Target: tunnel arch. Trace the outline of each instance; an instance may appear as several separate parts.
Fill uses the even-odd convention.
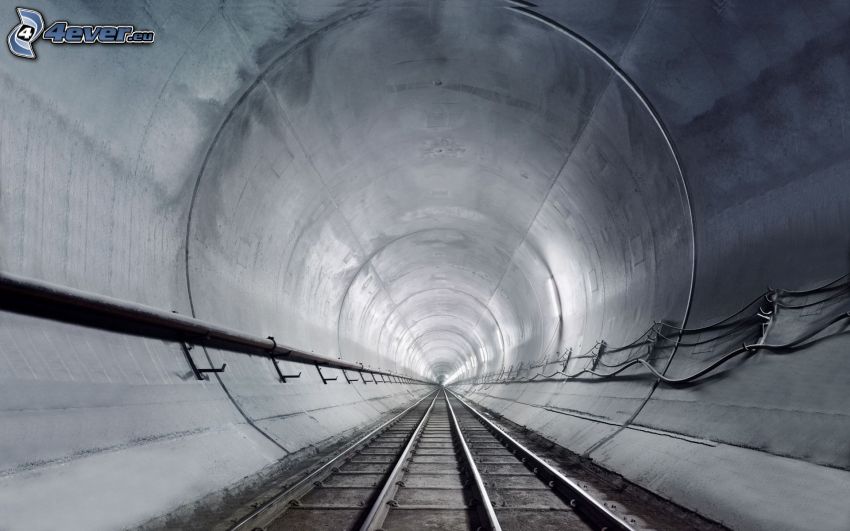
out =
[[[197,181],[191,212],[199,207],[209,212],[209,206],[197,205],[197,189],[209,188],[202,176],[207,173],[207,164],[210,158],[216,159],[216,165],[225,164],[213,172],[225,172],[213,178],[220,179],[235,171],[245,176],[244,179],[251,179],[251,168],[241,169],[244,164],[258,165],[267,158],[272,165],[285,166],[282,171],[287,171],[287,164],[300,164],[300,170],[312,173],[318,183],[316,190],[310,190],[319,209],[310,214],[310,224],[303,225],[296,240],[302,242],[305,238],[305,231],[323,231],[315,226],[328,222],[317,216],[333,216],[338,229],[349,233],[344,238],[346,247],[345,288],[330,288],[341,295],[328,295],[331,305],[338,305],[337,318],[335,323],[336,345],[325,343],[336,355],[350,355],[357,359],[363,359],[367,364],[388,365],[402,363],[402,365],[411,363],[411,358],[405,353],[400,359],[389,352],[376,358],[370,353],[370,344],[380,345],[388,329],[395,339],[391,343],[399,352],[409,352],[412,349],[421,357],[425,355],[413,337],[406,339],[403,337],[411,335],[404,314],[398,310],[399,303],[392,292],[395,287],[387,283],[375,264],[379,264],[382,257],[392,253],[392,248],[435,235],[439,235],[429,249],[427,246],[423,252],[439,252],[433,245],[443,245],[451,240],[444,235],[455,231],[463,237],[474,234],[482,249],[490,246],[504,257],[496,261],[491,277],[498,277],[488,297],[484,292],[479,298],[488,298],[486,305],[501,305],[502,309],[488,309],[488,312],[497,322],[499,317],[507,322],[497,323],[497,328],[507,327],[514,331],[510,340],[518,348],[517,357],[530,356],[529,351],[550,348],[553,342],[555,351],[565,348],[574,338],[585,334],[573,331],[572,334],[556,330],[551,332],[551,324],[544,324],[544,311],[540,297],[549,297],[550,289],[557,298],[554,305],[558,309],[556,326],[559,329],[571,325],[574,328],[582,326],[582,324],[564,322],[560,292],[564,283],[576,283],[564,278],[564,272],[554,270],[564,268],[558,262],[564,258],[541,255],[531,233],[553,190],[559,192],[563,189],[568,195],[575,192],[562,188],[559,180],[569,180],[569,176],[560,179],[562,171],[586,172],[587,169],[566,167],[572,155],[571,149],[566,151],[566,161],[554,177],[538,179],[538,186],[542,187],[535,200],[525,208],[525,221],[506,223],[496,218],[492,206],[479,202],[478,205],[485,205],[485,210],[467,205],[457,195],[478,188],[480,192],[481,185],[475,185],[476,181],[483,183],[477,175],[497,175],[497,181],[487,181],[486,187],[497,185],[497,188],[508,190],[520,184],[507,168],[516,168],[516,166],[497,168],[498,158],[484,167],[477,160],[466,161],[463,154],[476,145],[470,135],[476,129],[462,130],[460,135],[453,132],[457,128],[447,127],[441,120],[440,113],[447,104],[436,104],[436,115],[427,119],[438,122],[434,126],[436,132],[419,135],[420,143],[416,149],[424,149],[424,159],[419,159],[420,168],[409,178],[404,175],[411,167],[404,158],[386,159],[390,163],[385,165],[380,154],[378,163],[363,166],[364,157],[339,147],[319,147],[328,141],[319,139],[304,140],[297,131],[315,128],[303,121],[308,115],[303,114],[308,107],[325,114],[331,108],[340,106],[328,94],[316,94],[304,91],[312,81],[302,76],[315,76],[315,71],[306,71],[303,66],[310,63],[309,56],[322,53],[325,40],[353,38],[352,34],[361,39],[364,37],[359,27],[368,27],[371,24],[363,21],[368,18],[390,16],[380,9],[372,12],[368,9],[344,18],[344,22],[337,21],[306,37],[269,61],[268,66],[259,72],[228,113],[228,118],[223,123],[212,144]],[[537,32],[539,43],[549,50],[567,47],[572,62],[563,63],[566,68],[580,73],[575,77],[586,82],[595,75],[599,80],[596,98],[592,106],[583,110],[573,105],[562,105],[563,119],[581,121],[584,112],[584,125],[575,130],[580,139],[594,119],[593,114],[600,105],[613,110],[622,105],[629,105],[623,98],[618,103],[610,94],[615,79],[621,81],[626,93],[631,92],[639,108],[642,106],[649,115],[650,123],[655,122],[660,141],[669,147],[670,177],[660,177],[660,181],[679,190],[685,206],[681,215],[682,223],[691,223],[690,232],[693,232],[685,185],[672,143],[656,113],[632,82],[615,63],[596,48],[565,30],[559,31],[570,38],[562,37],[553,39],[551,25],[542,25],[542,29]],[[411,94],[446,93],[460,97],[454,105],[473,105],[463,112],[468,115],[465,119],[478,120],[485,109],[499,113],[496,116],[506,113],[505,108],[521,108],[524,111],[535,110],[534,104],[524,103],[532,100],[526,97],[501,96],[494,93],[486,93],[461,81],[452,81],[445,66],[452,62],[445,53],[441,60],[425,62],[437,71],[433,75],[440,83],[409,84],[401,92],[390,92],[389,104],[372,96],[365,96],[364,105],[397,105],[395,100]],[[437,184],[437,192],[449,194],[446,200],[432,200],[430,205],[444,204],[437,211],[432,206],[423,210],[421,204],[412,210],[387,211],[388,219],[408,220],[397,228],[383,222],[388,231],[384,237],[379,232],[372,235],[356,227],[371,222],[361,219],[363,215],[346,205],[355,200],[361,211],[380,215],[382,211],[374,203],[376,190],[383,189],[384,193],[394,194],[400,183],[415,183],[424,170],[444,184]],[[253,147],[244,142],[236,142],[232,135],[222,144],[221,137],[232,133],[223,133],[228,128],[262,127],[273,131],[276,142],[262,141],[259,143],[268,147]],[[340,171],[316,166],[316,160],[334,160],[334,155],[317,157],[311,150],[332,149],[345,159],[347,181],[340,181],[334,172],[334,177],[329,177],[329,171]],[[582,148],[597,153],[597,157],[618,157],[609,164],[630,168],[633,164],[625,160],[637,154],[615,149],[608,155],[599,155],[612,138],[600,137],[597,144],[589,144]],[[591,243],[591,248],[596,247],[596,258],[590,260],[598,263],[592,268],[595,279],[587,281],[584,278],[581,283],[593,284],[588,291],[592,298],[595,290],[601,290],[604,295],[607,285],[602,257],[598,255],[598,244]],[[584,227],[575,226],[566,230],[573,233],[572,240],[587,248],[589,242],[599,237],[592,234],[598,230],[593,223],[588,223],[586,212],[577,217],[584,219]],[[347,320],[353,317],[345,315],[352,300],[361,301],[360,319],[369,315],[369,319],[377,319],[380,324],[370,325],[362,320],[359,325],[347,324]],[[364,66],[364,69],[374,72],[379,83],[386,76],[393,75],[392,67],[379,63],[374,66]],[[357,111],[356,116],[369,116],[373,118],[366,125],[367,136],[378,131],[374,117],[383,115],[380,111]],[[236,144],[244,146],[251,155],[245,155],[246,162],[239,162],[239,156],[229,155],[231,162],[224,162],[229,157],[220,153],[223,149],[232,152]],[[189,231],[187,232],[187,264],[191,262],[189,250],[207,236],[192,236],[193,221],[189,221]],[[453,188],[446,180],[437,177],[441,173],[468,180],[467,189]],[[551,111],[537,111],[546,117],[541,124],[551,124],[549,134],[555,134],[557,121]],[[551,286],[545,286],[545,293],[538,280],[544,276],[530,271],[535,268],[548,271]],[[610,190],[599,188],[603,195],[594,192],[596,201],[616,201]],[[307,251],[292,249],[287,258],[287,264],[297,271],[300,266],[293,264],[292,261]],[[418,270],[426,272],[434,260],[421,262],[417,268],[414,265],[404,273],[412,275]],[[527,60],[516,49],[509,54],[515,57],[512,67]],[[245,109],[263,109],[261,118],[251,118]],[[496,244],[495,234],[513,234],[504,243]],[[575,181],[570,184],[593,188],[592,180]],[[362,144],[360,151],[367,152],[376,149],[367,140]],[[528,282],[529,290],[519,290],[514,287],[514,282]],[[600,312],[622,311],[622,309],[611,309],[610,303],[599,307]],[[512,317],[506,312],[509,307],[524,308]],[[310,98],[322,98],[322,106],[311,106]],[[653,311],[668,317],[671,309],[659,308]],[[651,229],[650,235],[669,230],[660,226]],[[564,79],[563,73],[556,76],[554,91]],[[353,90],[344,97],[349,99],[361,98]],[[603,238],[611,238],[611,229],[623,232],[622,225],[617,229],[611,227]],[[282,150],[275,145],[281,142],[283,157],[287,160],[280,162],[280,155],[275,153]],[[313,289],[325,289],[319,286],[323,282],[320,278],[313,281],[317,283]],[[370,79],[359,79],[357,83],[369,86]],[[448,274],[453,275],[452,267],[457,263],[447,263]],[[331,130],[326,138],[334,138],[340,134]],[[690,262],[692,282],[694,260],[684,260],[685,263]],[[511,23],[518,23],[512,19],[509,10],[504,11]],[[517,73],[507,74],[518,80],[523,74]],[[333,315],[334,309],[327,307],[323,312]],[[404,204],[404,199],[394,196],[399,205]],[[537,108],[545,109],[546,103],[537,103]],[[280,72],[287,71],[287,78],[280,78]],[[454,277],[456,282],[467,282],[461,277]],[[517,194],[502,191],[503,197]],[[477,201],[491,201],[486,195]],[[652,131],[651,127],[642,131],[642,135]],[[495,363],[504,367],[505,359]],[[636,207],[646,210],[641,201]],[[388,37],[370,37],[379,41]],[[440,191],[441,186],[448,186],[445,192]],[[581,56],[581,67],[575,67]],[[340,117],[344,117],[351,112],[347,110]],[[349,103],[344,109],[354,109]],[[561,212],[570,218],[571,212]],[[277,175],[285,180],[292,177]],[[405,194],[418,193],[414,184],[413,192]],[[270,157],[265,150],[273,150]],[[546,88],[552,95],[553,87]],[[479,252],[483,258],[486,254],[484,251]],[[457,222],[450,220],[457,215]],[[353,288],[357,286],[358,291],[355,294]],[[494,232],[493,227],[502,227]],[[499,341],[504,343],[504,334]],[[535,336],[546,336],[535,340]],[[374,327],[378,332],[368,330]],[[413,265],[417,259],[411,258]],[[533,45],[524,48],[533,49]],[[694,244],[691,236],[691,248]],[[534,278],[527,278],[530,273]],[[334,303],[336,297],[340,302]],[[501,355],[505,355],[504,347]]]
[[[791,356],[757,355],[695,385],[672,386],[635,367],[614,378],[544,376],[623,360],[627,353],[599,354],[599,343],[614,347],[630,343],[657,321],[697,326],[721,320],[770,286],[798,289],[820,286],[846,272],[850,245],[847,141],[850,13],[844,3],[754,2],[469,2],[179,2],[164,6],[67,1],[60,7],[79,21],[126,20],[157,30],[151,47],[40,46],[38,62],[0,61],[0,227],[1,272],[196,317],[301,350],[364,363],[366,379],[356,385],[341,372],[283,360],[277,368],[301,376],[282,383],[270,361],[214,348],[190,353],[198,364],[229,367],[217,383],[194,380],[181,345],[4,311],[0,324],[0,391],[6,394],[0,456],[4,499],[14,500],[17,522],[44,515],[19,493],[37,492],[93,518],[112,518],[103,528],[129,527],[264,470],[269,464],[324,447],[417,396],[417,385],[384,386],[368,377],[370,367],[441,379],[468,399],[585,456],[642,486],[738,527],[828,527],[847,512],[834,495],[848,480],[844,343],[838,336]],[[727,350],[684,346],[673,359],[667,347],[651,351],[651,367],[677,377],[699,370]],[[766,337],[784,339],[820,318],[783,311]],[[103,514],[91,501],[112,494],[136,501],[125,515]],[[405,305],[409,328],[394,307],[420,288],[458,289]],[[140,500],[128,478],[150,486],[161,498]],[[461,290],[484,302],[487,315],[473,326],[473,303]],[[487,348],[487,362],[470,350],[452,330]],[[824,508],[809,516],[813,499]]]

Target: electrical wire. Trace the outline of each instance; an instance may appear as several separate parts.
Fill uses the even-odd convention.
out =
[[[802,309],[814,306],[828,302],[842,296],[845,292],[850,291],[850,285],[845,285],[841,290],[836,292],[829,296],[818,300],[807,303],[796,305],[790,305],[782,303],[777,301],[776,304],[778,306],[787,309]]]
[[[622,366],[635,360],[647,357],[648,358],[651,352],[651,348],[645,355],[640,355],[633,357],[629,357],[619,362],[611,364],[605,363],[603,359],[599,358],[598,365],[600,365],[609,368],[617,368]]]
[[[697,333],[714,329],[720,327],[735,317],[743,313],[754,304],[767,297],[768,302],[771,302],[768,297],[772,292],[769,291],[761,294],[757,297],[749,302],[739,310],[723,319],[712,324],[694,328],[682,328],[666,323],[660,322],[656,324],[684,333]]]
[[[731,319],[743,313],[757,302],[763,299],[776,306],[788,309],[801,309],[824,303],[839,297],[850,289],[850,283],[834,285],[844,279],[850,277],[850,273],[841,276],[824,285],[806,290],[778,290],[770,289],[749,302],[739,310],[723,319],[712,324],[694,328],[684,328],[661,322],[656,322],[629,344],[617,347],[606,347],[602,354],[619,352],[642,346],[655,344],[658,336],[679,346],[695,346],[711,342],[728,336],[746,323],[756,320],[760,315],[748,316],[730,323]],[[850,311],[836,317],[812,332],[783,345],[756,344],[745,345],[728,353],[704,368],[686,377],[678,378],[670,378],[659,372],[642,356],[627,359],[615,364],[603,363],[599,353],[592,352],[605,342],[598,341],[582,355],[570,356],[568,351],[558,358],[558,362],[574,359],[598,359],[597,363],[609,368],[618,368],[610,373],[601,373],[587,367],[575,373],[557,371],[549,375],[539,372],[529,378],[515,378],[504,383],[532,381],[540,377],[551,379],[560,374],[569,379],[576,378],[584,374],[591,374],[600,378],[611,378],[638,364],[642,365],[660,380],[671,385],[689,383],[705,375],[734,358],[743,354],[763,350],[777,351],[801,349],[809,344],[804,342],[841,320],[850,318]],[[798,296],[802,296],[832,290],[841,290],[823,299],[799,305],[787,305],[776,301],[776,294]],[[730,328],[729,332],[707,339],[689,343],[679,343],[680,336],[712,330],[718,328]],[[679,338],[672,338],[662,333],[664,327],[678,332]],[[501,372],[497,380],[480,382],[489,386],[502,381]],[[646,337],[654,330],[657,338]],[[760,312],[771,313],[760,309]]]
[[[756,321],[757,317],[755,316],[751,316],[737,322],[735,325],[723,333],[704,340],[700,340],[692,342],[677,342],[678,346],[697,346],[705,344],[730,336],[750,321]],[[672,342],[678,341],[677,339],[669,337],[658,331],[657,335],[666,340]]]
[[[708,374],[733,359],[744,354],[749,354],[762,350],[766,350],[774,352],[793,351],[804,348],[815,342],[844,333],[842,332],[837,333],[810,341],[815,336],[837,323],[850,318],[850,312],[846,312],[836,316],[814,330],[797,338],[790,342],[783,344],[745,344],[731,351],[705,367],[685,377],[673,378],[667,376],[657,370],[648,362],[642,358],[633,359],[623,363],[621,367],[611,373],[603,373],[587,368],[575,373],[568,373],[561,371],[557,371],[549,375],[538,373],[533,377],[516,379],[505,383],[519,383],[532,381],[541,376],[550,380],[559,374],[568,379],[574,379],[584,374],[591,374],[602,379],[607,379],[616,376],[631,367],[640,364],[661,381],[670,385],[688,384]]]
[[[641,346],[652,341],[646,340],[642,340],[647,336],[654,331],[655,331],[658,323],[653,323],[646,331],[630,343],[622,346],[615,347],[611,347],[606,344],[605,353],[613,353],[632,349],[636,346]],[[597,345],[598,345],[602,342],[598,342]]]
[[[850,312],[846,312],[835,317],[813,331],[798,338],[791,342],[779,345],[771,344],[758,344],[744,345],[728,353],[702,369],[688,376],[679,378],[671,378],[657,371],[652,365],[642,358],[635,359],[610,373],[600,373],[592,369],[584,369],[576,373],[570,374],[559,371],[558,372],[568,378],[573,379],[584,374],[591,374],[601,378],[610,378],[619,374],[634,365],[641,364],[660,380],[671,385],[689,383],[707,374],[736,357],[745,353],[751,353],[761,350],[779,351],[786,350],[798,350],[811,344],[805,342],[829,327],[843,320],[850,318]]]
[[[846,278],[850,277],[850,273],[846,273],[832,281],[819,287],[806,290],[788,290],[784,289],[780,290],[776,290],[784,294],[795,295],[804,295],[811,294],[823,291],[828,291],[836,288],[841,286],[833,286],[833,285]]]

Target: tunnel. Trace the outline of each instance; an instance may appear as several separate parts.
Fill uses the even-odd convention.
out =
[[[850,6],[846,2],[610,0],[584,1],[294,0],[102,2],[36,0],[30,3],[46,20],[86,25],[127,24],[156,33],[153,43],[57,45],[42,39],[34,43],[35,61],[4,53],[0,71],[0,530],[229,528],[258,494],[316,469],[346,446],[436,393],[434,412],[452,419],[466,403],[503,428],[568,452],[579,462],[715,526],[737,529],[849,529],[850,525],[850,366],[847,333],[850,316]],[[6,4],[0,16],[15,34],[16,5]]]

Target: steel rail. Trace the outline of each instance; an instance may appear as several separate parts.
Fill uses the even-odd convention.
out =
[[[450,402],[447,392],[444,388],[443,390],[452,422],[452,426],[457,436],[480,496],[480,501],[483,506],[483,512],[487,519],[491,530],[494,531],[501,531],[501,527],[481,476],[478,470],[472,455],[464,438],[458,421]]]
[[[601,503],[588,494],[578,484],[566,477],[548,463],[525,447],[484,416],[453,391],[445,390],[450,393],[464,406],[492,433],[509,449],[519,454],[526,463],[530,462],[538,476],[549,480],[554,490],[563,496],[576,511],[596,525],[601,528],[635,531],[630,526]]]
[[[175,341],[179,341],[268,358],[318,365],[331,368],[363,371],[371,373],[397,377],[409,382],[433,383],[392,372],[368,368],[363,365],[296,349],[280,343],[271,336],[264,338],[208,322],[203,320],[141,304],[0,271],[0,308],[18,313],[32,314],[56,320],[72,322],[86,326]]]
[[[403,451],[398,458],[394,467],[385,481],[382,489],[372,505],[360,528],[360,531],[374,531],[381,528],[389,510],[389,502],[395,495],[398,489],[398,481],[408,458],[416,444],[419,435],[422,431],[430,415],[439,392],[437,390],[429,407],[409,439]]]
[[[323,475],[331,472],[336,463],[343,459],[367,441],[394,424],[429,397],[434,396],[428,410],[429,413],[439,391],[435,391],[424,396],[413,404],[391,419],[385,422],[367,434],[338,454],[315,471],[303,478],[294,485],[275,496],[244,517],[229,530],[234,531],[242,529],[273,508],[302,496],[314,488],[316,480]]]

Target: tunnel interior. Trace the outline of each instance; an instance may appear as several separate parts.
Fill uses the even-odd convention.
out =
[[[627,339],[654,317],[683,321],[693,270],[693,233],[686,193],[675,155],[651,111],[609,64],[579,40],[526,17],[478,5],[435,8],[427,11],[388,8],[353,15],[346,23],[309,36],[273,58],[227,116],[206,156],[196,186],[188,228],[187,273],[195,313],[251,330],[283,329],[289,342],[384,366],[402,367],[432,380],[452,381],[516,364],[614,333],[614,340]],[[223,302],[249,300],[253,310]],[[498,61],[479,60],[484,49]]]
[[[283,462],[300,463],[442,385],[686,508],[735,528],[846,529],[850,516],[839,495],[850,483],[846,324],[850,169],[850,10],[845,3],[692,2],[280,2],[253,0],[240,3],[173,3],[41,2],[44,13],[82,21],[131,20],[158,33],[151,47],[51,46],[40,42],[35,63],[5,57],[0,66],[2,125],[0,132],[0,270],[9,273],[190,316],[311,352],[420,380],[403,385],[349,384],[341,371],[282,361],[281,369],[301,376],[281,385],[269,360],[209,346],[184,353],[180,344],[6,310],[0,320],[1,506],[6,505],[10,528],[51,529],[70,513],[87,529],[134,526],[190,505]],[[818,340],[790,352],[748,351],[683,385],[665,382],[699,372],[742,344],[789,344],[802,337]],[[184,357],[227,370],[205,381],[193,380]],[[57,510],[42,511],[44,496],[56,498]]]

